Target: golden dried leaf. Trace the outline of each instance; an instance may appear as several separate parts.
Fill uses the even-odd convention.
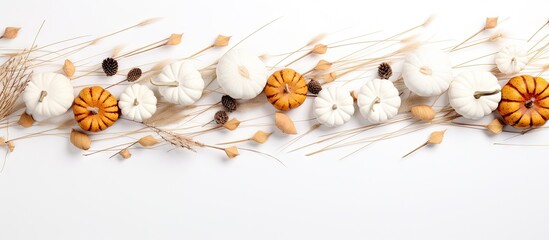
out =
[[[149,147],[154,145],[158,143],[158,140],[154,137],[151,135],[147,135],[147,136],[140,138],[138,141],[139,144],[144,147]]]
[[[25,112],[23,112],[20,117],[17,123],[25,128],[31,127],[34,122],[34,121],[33,117]]]
[[[484,29],[491,29],[496,27],[497,26],[498,18],[499,17],[488,17],[490,18],[486,18],[486,21]]]
[[[489,123],[486,127],[490,132],[494,134],[498,134],[502,132],[504,126],[500,120],[496,118],[497,119],[495,119]]]
[[[332,65],[332,63],[325,60],[319,60],[319,61],[315,67],[314,69],[317,70],[325,70],[329,69]]]
[[[66,59],[63,66],[63,71],[68,78],[71,79],[74,75],[75,71],[75,67],[73,63],[73,62],[68,59]]]
[[[411,108],[411,114],[415,117],[421,120],[426,121],[430,121],[434,119],[436,114],[436,113],[432,108],[431,106],[425,105],[418,105]]]
[[[213,45],[213,46],[218,47],[222,47],[227,46],[229,45],[229,41],[231,37],[231,36],[218,35]]]
[[[446,130],[442,130],[444,131],[436,131],[432,132],[427,142],[429,144],[440,144],[442,141]]]
[[[239,155],[240,155],[237,147],[236,146],[233,146],[229,147],[224,149],[224,150],[227,156],[232,159],[233,158]]]
[[[88,135],[82,132],[72,129],[71,131],[70,138],[70,142],[76,147],[83,150],[87,150],[90,148],[91,144],[91,140]]]
[[[334,72],[332,72],[328,74],[324,77],[324,81],[327,83],[334,81],[336,78],[337,80],[337,74]]]
[[[275,115],[275,123],[278,129],[279,128],[283,133],[290,134],[297,134],[297,131],[293,122],[286,114],[280,112],[276,112]]]
[[[171,34],[171,35],[168,40],[166,44],[167,45],[177,45],[181,43],[182,35],[184,34]]]
[[[129,150],[129,149],[126,148],[119,152],[119,154],[123,159],[127,159],[131,157],[132,155]]]
[[[0,38],[12,39],[16,38],[20,29],[19,27],[6,27],[4,33]]]
[[[267,133],[260,130],[258,130],[251,139],[252,140],[258,143],[262,143],[266,142],[268,138],[269,138],[272,133]]]
[[[8,147],[9,152],[13,152],[15,147],[14,143],[11,141],[7,141],[6,143]]]
[[[323,44],[316,44],[311,51],[312,52],[318,54],[323,54],[327,52],[328,46]]]
[[[227,128],[225,129],[231,130],[231,131],[236,129],[240,125],[240,121],[237,118],[233,118],[229,120],[224,124],[223,123],[223,127]]]

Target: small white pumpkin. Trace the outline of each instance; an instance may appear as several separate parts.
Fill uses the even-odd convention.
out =
[[[427,48],[424,47],[416,50],[408,55],[405,60],[403,66],[402,75],[407,88],[417,95],[427,97],[439,95],[448,89],[449,85],[452,80],[452,66],[448,54],[437,49]]]
[[[354,106],[354,101],[351,95],[346,91],[341,88],[335,87],[329,87],[322,90],[317,96],[314,101],[314,114],[319,122],[324,125],[330,127],[338,126],[343,124],[350,120],[355,111]]]
[[[397,115],[401,102],[398,91],[391,81],[379,79],[376,78],[366,83],[359,91],[357,98],[357,105],[362,116],[372,123],[381,123]]]
[[[263,91],[267,80],[267,71],[265,65],[262,60],[258,57],[242,49],[233,49],[223,55],[217,65],[216,71],[218,83],[225,93],[232,97],[232,98],[245,100],[254,98]]]
[[[501,88],[496,77],[489,72],[475,71],[470,72],[464,72],[458,75],[452,82],[448,92],[449,97],[449,101],[451,105],[457,113],[468,119],[479,119],[489,114],[497,108],[501,97]]]
[[[522,47],[518,45],[511,45],[506,47],[505,47],[496,54],[495,60],[497,67],[502,73],[507,74],[515,74],[521,71],[526,65],[528,61],[528,55],[526,50]]]
[[[28,84],[23,94],[23,100],[26,106],[26,112],[31,115],[32,115],[35,120],[40,121],[44,120],[48,118],[58,116],[66,112],[72,105],[74,99],[73,92],[73,87],[68,78],[63,75],[55,73],[42,73],[38,74],[34,74]]]
[[[164,67],[160,74],[153,80],[151,80],[151,84],[158,86],[160,94],[168,101],[172,103],[186,106],[195,103],[202,95],[204,87],[204,81],[200,73],[190,61],[179,61]]]
[[[119,100],[118,105],[121,110],[121,114],[132,120],[140,122],[144,121],[148,119],[156,112],[157,108],[157,99],[154,94],[152,90],[147,87],[143,85],[137,84],[133,84],[125,89],[124,91],[120,96]]]

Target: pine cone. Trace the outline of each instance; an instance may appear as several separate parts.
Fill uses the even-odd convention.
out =
[[[139,68],[134,68],[129,71],[126,79],[130,82],[133,82],[137,80],[141,77],[142,73],[142,70]]]
[[[219,111],[215,113],[214,118],[216,123],[219,124],[225,124],[228,120],[228,115],[226,111]]]
[[[103,60],[102,65],[103,70],[107,76],[112,76],[116,74],[118,70],[118,63],[115,59],[111,58],[107,58]]]
[[[310,80],[308,84],[307,84],[309,92],[313,94],[318,94],[322,89],[322,87],[320,83],[316,80],[312,79],[313,80]]]
[[[380,64],[378,68],[378,74],[379,78],[384,79],[389,79],[392,75],[392,70],[391,66],[387,63],[384,62]]]
[[[236,110],[238,105],[238,104],[235,99],[234,99],[228,95],[223,95],[221,99],[221,102],[224,107],[228,112],[232,112]]]

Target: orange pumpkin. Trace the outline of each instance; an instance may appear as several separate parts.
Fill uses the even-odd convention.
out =
[[[549,85],[547,81],[540,77],[534,77],[527,75],[512,77],[507,84],[502,89],[502,98],[497,109],[506,123],[516,128],[523,128],[538,127],[544,125],[549,117]]]
[[[270,103],[279,110],[285,111],[300,106],[305,100],[308,89],[305,80],[302,75],[291,69],[287,68],[273,73],[268,79],[265,88],[265,93]]]
[[[111,93],[99,86],[95,86],[82,89],[74,101],[73,108],[74,117],[75,119],[83,130],[94,132],[102,131],[112,125],[119,118],[119,111],[116,98]]]

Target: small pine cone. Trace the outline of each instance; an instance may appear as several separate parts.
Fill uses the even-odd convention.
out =
[[[392,70],[391,66],[387,63],[384,62],[380,64],[378,68],[378,74],[379,78],[384,79],[389,79],[392,75]]]
[[[137,80],[141,77],[142,73],[142,70],[139,68],[134,68],[130,70],[127,75],[127,81],[132,82],[136,81]]]
[[[309,92],[313,94],[318,94],[322,89],[322,87],[320,83],[316,80],[312,79],[313,80],[310,80],[308,84],[307,84]]]
[[[219,111],[215,113],[214,118],[216,123],[219,124],[225,124],[228,120],[228,115],[226,111]]]
[[[112,76],[116,74],[118,70],[118,63],[115,59],[111,58],[107,58],[103,60],[102,65],[103,70],[107,76]]]
[[[228,112],[232,112],[236,110],[238,105],[238,104],[235,99],[231,97],[228,95],[223,95],[221,99],[221,102],[224,107]]]

